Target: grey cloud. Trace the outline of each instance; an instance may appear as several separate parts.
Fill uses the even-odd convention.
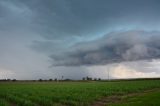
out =
[[[153,32],[138,31],[134,30],[136,31],[118,32],[114,32],[106,35],[102,38],[101,39],[88,42],[83,42],[73,46],[67,51],[61,54],[54,55],[50,56],[53,60],[54,61],[53,65],[60,66],[71,66],[90,65],[100,65],[117,62],[129,61],[144,60],[155,59],[160,57],[160,44],[158,39],[160,38],[160,32],[153,31]]]
[[[20,4],[17,2],[13,3],[15,2],[10,2],[7,0],[3,0],[1,1],[0,2],[0,24],[1,22],[0,26],[0,30],[5,31],[3,30],[8,30],[27,29],[28,27],[28,30],[30,25],[31,27],[32,13],[32,12],[27,6]]]
[[[82,36],[87,39],[87,36],[91,36],[96,33],[103,32],[105,33],[106,29],[119,28],[126,28],[131,27],[128,25],[135,26],[143,27],[148,26],[149,28],[151,24],[153,28],[154,27],[159,26],[159,20],[160,16],[159,11],[160,4],[158,0],[123,0],[119,1],[115,0],[103,0],[99,1],[95,0],[80,0],[82,1],[74,0],[46,0],[48,1],[40,0],[3,0],[0,2],[1,8],[1,16],[3,13],[6,17],[2,20],[9,23],[7,24],[3,24],[3,26],[9,27],[11,24],[17,27],[20,26],[29,26],[30,30],[35,31],[43,37],[47,39],[58,39],[65,38],[73,36]],[[7,16],[6,14],[12,14]],[[16,24],[19,23],[19,25]]]
[[[159,71],[160,59],[152,59],[148,61],[147,60],[143,60],[128,62],[123,62],[118,64],[122,64],[133,69],[137,70],[139,72],[147,73],[154,72],[158,74],[159,73],[160,73]]]
[[[123,2],[115,0],[103,0],[99,1],[93,0],[81,0],[83,1],[71,0],[66,1],[62,0],[61,1],[57,0],[51,1],[50,0],[46,2],[40,0],[34,3],[34,5],[28,4],[28,5],[35,15],[33,23],[36,25],[35,28],[42,36],[48,39],[65,38],[73,36],[81,36],[85,38],[99,32],[100,31],[104,32],[103,31],[112,27],[118,28],[120,26],[124,27],[125,26],[129,27],[128,23],[133,25],[138,24],[143,24],[138,26],[146,25],[144,24],[147,20],[149,25],[146,26],[148,26],[152,24],[156,25],[159,23],[159,19],[160,15],[158,9],[159,9],[159,5],[158,1],[143,0],[137,1],[127,0],[123,0]],[[148,20],[153,20],[151,19],[155,20],[151,22]],[[136,10],[135,8],[136,5]]]
[[[160,31],[160,20],[159,22],[160,16],[160,0],[0,0],[0,49],[1,67],[2,69],[15,70],[16,76],[21,76],[25,71],[27,74],[27,70],[31,70],[26,76],[31,76],[36,69],[36,73],[47,73],[48,67],[51,64],[46,60],[48,60],[48,55],[51,60],[52,65],[62,66],[69,66],[92,65],[98,65],[116,62],[140,60],[155,58],[159,58],[159,40],[160,42],[159,32],[144,32],[150,30],[155,30]],[[53,71],[57,70],[58,71],[71,70],[70,67],[60,69],[53,67]],[[84,69],[77,69],[72,67],[73,71],[68,71],[68,75],[72,73],[75,70],[82,70],[87,71]],[[146,31],[127,31],[130,30],[135,30],[137,29],[141,29]],[[100,39],[104,33],[107,35]],[[113,30],[115,32],[113,33],[107,34]],[[21,60],[23,60],[28,63],[23,63]],[[34,66],[28,69],[29,65]],[[120,30],[125,31],[120,33]],[[77,72],[77,75],[81,74]],[[19,72],[22,71],[21,75]],[[42,62],[41,64],[38,62]]]

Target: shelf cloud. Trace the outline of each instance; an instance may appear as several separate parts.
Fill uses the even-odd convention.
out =
[[[142,72],[141,75],[145,72],[153,72],[160,76],[159,72],[160,68],[159,66],[160,50],[160,0],[0,0],[0,79],[5,77],[21,79],[25,79],[54,78],[64,76],[71,78],[80,78],[91,75],[106,78],[105,68],[99,68],[102,66],[107,67],[111,66],[113,70],[116,74],[122,69],[126,70],[123,72],[130,74],[129,69],[136,75],[140,75],[136,72]],[[136,66],[129,64],[135,64],[134,62],[138,62],[141,66],[140,67],[137,63]],[[120,66],[116,65],[112,67],[112,64],[120,64]],[[155,76],[155,74],[146,74],[148,75]],[[149,64],[150,68],[145,69]],[[123,64],[124,62],[128,64]]]
[[[91,65],[102,65],[110,63],[128,61],[147,60],[160,58],[160,32],[158,32],[154,31],[150,32],[134,30],[133,31],[119,32],[114,32],[110,33],[99,39],[93,41],[87,42],[82,42],[77,44],[73,46],[67,51],[64,52],[60,54],[50,56],[54,61],[53,65],[58,66],[72,66]]]

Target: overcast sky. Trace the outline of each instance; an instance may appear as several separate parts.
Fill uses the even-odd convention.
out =
[[[160,1],[158,0],[0,0],[0,79],[6,78],[27,79],[37,79],[41,78],[46,79],[53,78],[61,78],[62,75],[65,78],[81,79],[82,77],[89,76],[94,78],[98,77],[107,79],[108,69],[110,72],[110,78],[129,78],[152,77],[160,77]]]

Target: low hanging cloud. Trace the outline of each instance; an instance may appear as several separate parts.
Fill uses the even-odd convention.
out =
[[[150,32],[146,31],[132,30],[133,31],[117,32],[113,32],[106,35],[100,39],[92,41],[79,43],[71,47],[66,51],[60,54],[54,54],[49,57],[53,60],[53,65],[56,66],[72,66],[91,65],[103,65],[105,64],[119,62],[130,61],[145,60],[156,59],[160,58],[160,32],[156,31],[152,31]]]
[[[159,74],[155,71],[151,71],[151,70],[148,72],[147,72],[144,70],[138,70],[132,67],[128,66],[127,66],[122,63],[123,64],[120,64],[116,65],[118,66],[112,67],[111,72],[112,73],[110,73],[113,78],[139,78],[154,77],[159,77]],[[140,63],[142,62],[137,62]],[[139,66],[141,67],[140,64]]]

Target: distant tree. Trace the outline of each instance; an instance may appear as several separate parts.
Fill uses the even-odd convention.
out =
[[[102,78],[98,78],[99,82],[101,79]]]
[[[68,79],[64,79],[64,81],[72,81],[72,79],[66,78]]]
[[[82,80],[85,80],[85,77],[83,77]]]
[[[86,80],[89,80],[89,77],[87,75]]]
[[[14,79],[12,81],[14,82],[18,80]]]
[[[8,81],[5,79],[0,79],[0,81]]]
[[[92,77],[90,77],[90,80],[92,80]]]
[[[11,79],[7,79],[7,81],[11,81]]]
[[[55,78],[54,81],[57,81],[57,78]]]
[[[94,78],[94,81],[97,81],[97,78]]]
[[[87,76],[86,79],[87,80],[92,80],[92,78]]]
[[[42,82],[44,80],[40,79],[38,81]]]
[[[49,79],[49,81],[53,81],[53,79]]]

